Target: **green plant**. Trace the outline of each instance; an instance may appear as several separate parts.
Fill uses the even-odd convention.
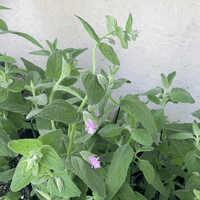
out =
[[[161,74],[161,80],[163,88],[158,87],[143,94],[128,94],[117,101],[112,98],[112,92],[130,81],[123,78],[115,80],[114,76],[120,68],[115,66],[120,64],[119,60],[111,45],[104,41],[114,43],[113,37],[118,37],[121,47],[127,49],[129,40],[135,40],[138,35],[138,31],[132,29],[133,20],[130,13],[124,30],[118,26],[115,17],[106,16],[108,33],[100,38],[91,26],[81,17],[77,16],[95,43],[93,53],[93,71],[91,72],[85,69],[77,68],[78,64],[76,57],[87,49],[76,49],[70,48],[61,50],[57,49],[57,38],[53,43],[47,42],[50,50],[41,50],[32,52],[30,54],[48,56],[46,71],[22,58],[26,70],[18,69],[14,64],[15,60],[7,55],[0,56],[0,60],[6,64],[1,69],[0,84],[1,94],[0,110],[1,108],[0,165],[1,169],[0,178],[6,183],[12,180],[11,185],[12,192],[17,192],[27,185],[31,183],[33,189],[32,195],[36,194],[41,200],[65,199],[126,200],[131,199],[140,200],[149,199],[172,200],[178,197],[184,200],[199,198],[200,183],[199,178],[200,155],[199,142],[200,131],[196,121],[191,124],[168,123],[165,113],[165,107],[168,102],[177,103],[194,103],[193,99],[187,91],[181,88],[173,88],[170,92],[166,92],[171,86],[176,73],[171,73],[167,77]],[[97,48],[113,65],[108,67],[108,75],[102,68],[99,74],[96,74],[96,61],[95,57]],[[33,130],[39,132],[39,137],[34,139],[19,139],[17,132],[22,128],[29,126],[28,120],[32,122]],[[18,154],[23,155],[15,169],[8,169],[6,158],[13,158]],[[146,95],[149,100],[162,108],[155,110],[150,110],[147,103],[143,102],[139,99],[139,95]],[[5,22],[0,21],[1,34],[10,33]],[[85,92],[73,86],[80,77]],[[15,73],[23,73],[27,76],[25,80],[14,77]],[[114,119],[110,120],[108,116],[116,107],[119,111],[114,115]],[[25,35],[27,39],[41,48],[35,40]],[[117,124],[117,119],[125,119],[121,125]],[[28,91],[28,97],[21,94],[24,90]],[[13,199],[9,197],[10,193],[4,198]],[[93,193],[88,193],[89,188]],[[107,104],[110,98],[111,103]]]

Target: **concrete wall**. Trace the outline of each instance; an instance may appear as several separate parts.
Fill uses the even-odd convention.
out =
[[[124,77],[131,80],[133,84],[128,84],[116,91],[113,97],[117,100],[120,95],[142,93],[157,86],[161,86],[160,73],[166,74],[176,71],[177,75],[174,81],[173,87],[182,87],[188,91],[192,95],[196,102],[194,105],[186,104],[181,104],[175,105],[169,104],[166,108],[166,114],[170,116],[170,120],[176,120],[181,119],[182,122],[191,122],[194,118],[189,114],[200,108],[200,65],[200,1],[192,0],[173,0],[169,1],[163,0],[61,0],[51,0],[1,0],[0,4],[12,8],[12,10],[0,10],[0,16],[7,24],[10,30],[13,30],[27,33],[35,38],[47,49],[46,40],[53,42],[54,38],[58,38],[58,48],[89,48],[86,52],[79,57],[79,67],[92,69],[92,54],[94,42],[84,29],[81,23],[74,15],[78,15],[87,21],[95,30],[100,37],[107,33],[105,15],[109,15],[113,16],[118,20],[118,24],[124,27],[129,13],[132,13],[134,28],[140,30],[139,38],[135,42],[131,42],[127,51],[121,48],[118,41],[114,48],[121,62],[121,67],[116,78]],[[16,59],[19,67],[24,68],[23,64],[19,58],[23,57],[45,69],[46,65],[46,58],[28,54],[28,52],[40,49],[22,38],[14,35],[0,35],[0,53],[6,53]],[[97,63],[97,68],[107,69],[110,63],[97,51],[96,59]],[[151,108],[155,107],[150,103]]]

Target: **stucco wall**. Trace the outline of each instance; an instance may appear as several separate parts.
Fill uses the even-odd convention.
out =
[[[200,41],[200,1],[192,0],[173,0],[169,1],[161,0],[56,0],[58,1],[50,0],[1,0],[0,4],[12,8],[12,10],[0,10],[0,16],[7,24],[10,30],[13,30],[27,33],[35,38],[47,49],[46,40],[52,41],[58,37],[58,48],[89,48],[86,52],[79,57],[79,67],[92,69],[92,51],[94,46],[94,42],[84,29],[81,23],[74,15],[78,15],[87,21],[95,30],[99,36],[103,36],[106,32],[106,20],[105,15],[109,15],[113,16],[118,20],[118,24],[124,27],[129,13],[132,13],[134,28],[140,30],[139,38],[134,42],[130,43],[128,50],[121,49],[118,41],[114,48],[122,64],[116,78],[124,77],[131,80],[132,84],[126,85],[116,91],[113,97],[117,100],[120,95],[142,93],[157,86],[161,86],[160,73],[166,74],[176,71],[177,75],[174,81],[173,87],[182,87],[188,91],[192,95],[196,102],[195,104],[181,104],[175,105],[169,104],[166,108],[166,114],[170,116],[170,120],[176,120],[181,119],[182,122],[191,122],[194,118],[189,114],[200,108]],[[28,52],[40,49],[23,39],[14,35],[0,35],[0,53],[6,53],[16,59],[19,67],[23,67],[20,57],[27,59],[45,69],[46,58],[28,54]],[[97,68],[102,68],[106,70],[110,62],[105,60],[98,51],[96,56],[97,64]],[[151,103],[150,107],[154,107]]]

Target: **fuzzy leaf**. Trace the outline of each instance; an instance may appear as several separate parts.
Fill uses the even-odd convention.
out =
[[[43,49],[42,45],[36,40],[31,36],[25,33],[18,32],[12,31],[10,31],[8,32],[22,37],[26,39],[37,46]]]
[[[52,53],[49,57],[47,61],[46,70],[46,74],[45,72],[46,77],[53,78],[54,80],[58,80],[60,78],[62,71],[62,53],[60,51],[56,51]]]
[[[64,172],[56,173],[54,175],[55,177],[60,179],[62,181],[63,185],[62,191],[59,191],[58,184],[57,186],[56,181],[54,177],[52,177],[48,180],[47,187],[48,191],[50,192],[52,196],[55,195],[59,197],[71,197],[80,196],[81,192],[80,191],[74,183],[73,183],[68,174],[66,171],[62,171]]]
[[[134,153],[132,149],[129,145],[123,145],[119,147],[115,152],[112,159],[111,164],[109,167],[108,172],[107,174],[108,178],[106,178],[105,183],[107,190],[107,197],[104,199],[107,200],[111,200],[112,198],[117,192],[123,184],[125,180],[127,175],[127,171],[130,164],[133,158],[133,153]]]
[[[99,49],[106,59],[107,59],[112,63],[115,65],[120,65],[120,63],[116,54],[111,46],[105,43],[100,43],[98,46]]]
[[[39,67],[27,60],[23,58],[20,59],[23,61],[23,62],[25,66],[28,71],[34,71],[38,72],[43,79],[45,78],[45,73],[43,69]]]
[[[158,138],[156,125],[152,115],[149,109],[144,102],[141,102],[138,97],[137,97],[133,95],[126,95],[120,102],[120,107],[121,105],[122,109],[126,109],[128,111],[140,121],[141,123],[147,130],[150,134],[152,136],[153,140],[157,145],[158,143]]]
[[[110,124],[106,126],[101,129],[98,133],[101,137],[107,138],[114,137],[120,135],[121,135],[121,133],[124,128],[119,126],[118,124]]]
[[[132,16],[130,12],[129,15],[128,19],[126,23],[126,27],[125,28],[127,32],[129,32],[133,29],[132,28],[133,21]]]
[[[17,61],[15,59],[9,56],[0,56],[0,61],[5,62],[14,63]]]
[[[30,109],[30,107],[21,105],[16,103],[12,103],[2,102],[1,104],[0,102],[0,107],[1,109],[9,111],[14,113],[18,113],[23,115],[27,115],[29,113]]]
[[[81,80],[86,92],[88,99],[90,103],[90,105],[94,105],[100,102],[103,98],[105,94],[106,93],[101,85],[98,81],[98,80],[97,76],[88,71],[81,75]]]
[[[60,147],[62,139],[63,134],[61,129],[56,129],[58,130],[52,131],[46,134],[39,137],[38,140],[42,142],[42,145],[50,145],[52,147],[56,150],[58,150],[59,146]]]
[[[127,43],[125,41],[123,29],[121,27],[117,27],[115,31],[116,35],[120,41],[121,45],[122,48],[127,49],[128,47]]]
[[[82,114],[80,112],[76,112],[76,109],[70,104],[66,101],[61,99],[60,99],[53,101],[53,102],[45,107],[38,115],[40,117],[50,120],[57,121],[65,123],[75,123],[79,122],[82,118]]]
[[[137,142],[143,145],[149,146],[152,145],[153,141],[153,140],[149,132],[144,129],[133,129],[129,132],[131,133],[131,138],[135,140]]]
[[[82,23],[85,29],[91,37],[92,38],[98,43],[99,42],[99,38],[92,27],[84,20],[80,17],[75,15]]]
[[[57,153],[51,146],[47,145],[43,145],[41,149],[41,152],[43,155],[40,161],[40,164],[45,167],[56,171],[61,171],[65,169],[65,167],[61,159],[58,155]]]
[[[14,140],[10,141],[8,145],[10,149],[11,149],[17,153],[19,153],[27,157],[31,156],[30,155],[29,151],[35,151],[39,149],[42,145],[42,144],[39,140],[33,139],[22,139],[18,140]]]
[[[169,139],[181,140],[190,139],[195,139],[195,138],[192,133],[178,133],[170,135],[171,136],[167,138]]]
[[[187,91],[182,88],[173,88],[170,94],[170,97],[171,101],[176,103],[179,102],[184,103],[188,103],[192,104],[195,103],[194,99],[192,97]]]
[[[115,31],[115,30],[117,27],[117,21],[114,17],[107,15],[105,16],[107,20],[107,30],[110,32]]]
[[[6,23],[1,19],[0,20],[0,30],[7,31],[8,31],[8,28]]]
[[[167,77],[169,85],[169,87],[170,87],[172,83],[174,78],[175,78],[176,74],[175,70],[174,72],[170,73]]]
[[[0,130],[0,136],[1,134],[0,139],[0,156],[4,156],[15,157],[16,155],[16,153],[11,150],[8,146],[8,143],[11,141],[9,137],[1,127]]]
[[[33,51],[28,54],[38,55],[45,56],[50,56],[50,51],[46,50],[40,50],[38,51]]]
[[[71,156],[66,159],[66,164],[67,168],[77,175],[78,177],[82,179],[87,186],[94,192],[98,194],[99,197],[105,198],[106,196],[105,186],[102,174],[101,175],[100,169],[97,169],[91,168],[90,164],[81,158],[77,156]]]

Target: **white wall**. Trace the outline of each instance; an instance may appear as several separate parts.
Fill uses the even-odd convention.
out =
[[[120,95],[124,95],[130,93],[134,94],[144,92],[157,86],[161,86],[160,79],[160,73],[166,74],[176,71],[177,75],[174,81],[173,87],[182,87],[188,91],[192,95],[196,102],[195,104],[182,104],[176,105],[168,104],[165,114],[170,115],[170,120],[176,120],[180,119],[184,122],[191,122],[194,118],[189,114],[200,108],[200,67],[200,1],[192,0],[173,0],[169,1],[163,0],[67,0],[9,0],[1,0],[0,4],[12,8],[12,10],[0,10],[0,16],[7,24],[10,30],[13,30],[27,33],[35,38],[47,49],[46,39],[52,42],[55,38],[58,38],[58,48],[83,48],[88,47],[89,49],[79,57],[79,67],[92,69],[92,51],[94,46],[94,42],[84,29],[81,23],[74,15],[78,15],[87,21],[95,30],[100,37],[106,33],[106,20],[105,15],[109,15],[113,16],[118,20],[118,24],[124,27],[129,13],[132,13],[134,24],[134,29],[140,30],[140,37],[134,42],[130,43],[128,50],[121,49],[118,41],[114,48],[121,62],[121,66],[117,78],[123,77],[131,80],[132,84],[127,85],[116,91],[113,97],[117,100]],[[23,68],[23,64],[19,58],[23,57],[45,69],[46,58],[29,55],[28,52],[40,49],[20,37],[13,35],[0,35],[0,53],[6,53],[16,59],[19,67]],[[106,70],[110,63],[97,51],[97,68],[103,68]]]

